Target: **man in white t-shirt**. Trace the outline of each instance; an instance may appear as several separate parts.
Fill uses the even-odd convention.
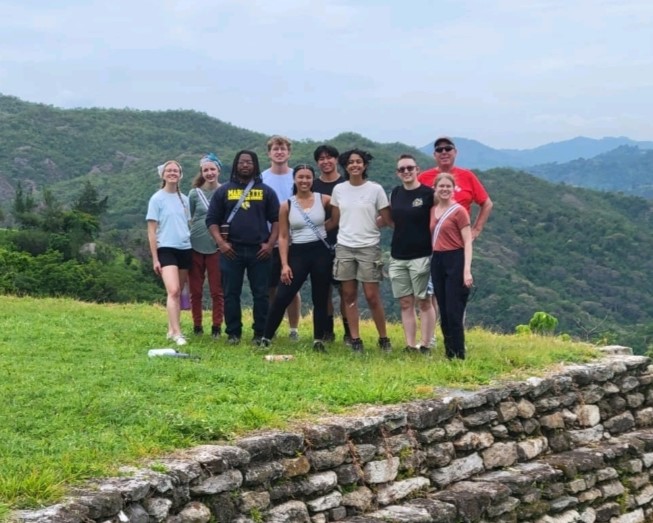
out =
[[[264,183],[274,189],[280,203],[289,200],[293,193],[293,169],[289,167],[289,161],[291,150],[291,143],[288,138],[278,135],[274,135],[267,142],[267,153],[271,163],[270,168],[262,172],[262,179]],[[299,338],[298,327],[301,310],[301,299],[298,292],[287,309],[288,318],[290,329],[290,339],[296,342]],[[274,300],[277,287],[280,282],[281,266],[278,245],[276,245],[273,252],[271,268],[269,276],[269,298],[271,304]]]

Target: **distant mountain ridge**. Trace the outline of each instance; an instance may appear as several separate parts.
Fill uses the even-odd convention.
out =
[[[562,164],[550,163],[529,167],[525,170],[538,177],[554,183],[563,183],[577,187],[584,187],[603,191],[620,192],[653,199],[653,150],[644,150],[637,147],[624,145],[605,153],[601,154],[589,159],[581,158]]]
[[[479,169],[486,169],[498,167],[505,167],[522,168],[535,165],[568,162],[582,158],[589,159],[622,146],[635,146],[645,150],[653,149],[653,141],[636,141],[626,137],[608,137],[597,139],[578,137],[568,140],[546,144],[535,148],[522,150],[514,149],[495,149],[475,140],[453,136],[458,151],[457,164],[468,168]],[[419,149],[430,157],[433,152],[433,144],[429,143]]]

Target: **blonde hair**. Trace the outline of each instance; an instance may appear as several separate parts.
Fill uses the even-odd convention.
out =
[[[285,145],[291,152],[292,145],[291,141],[287,137],[279,135],[273,135],[267,142],[267,151],[270,151],[274,145]]]
[[[169,160],[162,164],[159,168],[160,176],[162,179],[162,183],[161,188],[165,188],[166,182],[164,178],[163,180],[163,175],[165,171],[166,166],[171,163],[177,164],[180,172],[180,176],[179,180],[183,179],[183,172],[181,164],[175,160]],[[180,192],[180,183],[177,183],[176,191],[180,201],[186,213],[188,211]]]
[[[168,160],[158,167],[159,171],[159,175],[162,180],[162,183],[161,188],[165,187],[166,183],[165,179],[163,179],[163,175],[165,171],[166,166],[171,163],[172,163],[176,164],[179,169],[180,173],[180,175],[179,179],[181,180],[183,177],[183,170],[181,165],[178,161],[174,160]]]
[[[446,172],[442,172],[436,177],[433,184],[433,188],[435,188],[440,180],[445,179],[446,179],[451,182],[455,189],[456,184],[454,176],[450,173]]]

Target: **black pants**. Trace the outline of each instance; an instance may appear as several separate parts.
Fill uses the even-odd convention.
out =
[[[222,282],[224,294],[224,315],[227,335],[240,338],[242,334],[242,321],[241,298],[245,272],[246,270],[253,299],[254,336],[261,336],[265,323],[269,304],[268,293],[268,277],[270,262],[270,258],[262,259],[257,259],[257,253],[260,249],[260,245],[233,244],[236,254],[235,258],[231,259],[223,255],[219,256]]]
[[[311,243],[291,244],[289,249],[288,262],[293,274],[292,282],[288,285],[279,283],[274,301],[271,303],[264,332],[264,336],[271,339],[280,325],[287,307],[310,274],[313,306],[313,335],[315,340],[323,340],[327,325],[327,306],[333,259],[332,253],[321,241],[309,242]]]
[[[434,252],[431,261],[431,275],[436,299],[439,307],[441,328],[443,333],[446,357],[465,359],[464,314],[470,290],[463,283],[464,261],[464,249],[459,250]]]

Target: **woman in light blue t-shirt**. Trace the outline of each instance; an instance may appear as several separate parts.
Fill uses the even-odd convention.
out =
[[[189,222],[189,199],[179,191],[179,183],[183,175],[181,165],[172,159],[159,167],[159,175],[162,180],[162,188],[150,198],[146,218],[148,226],[148,240],[153,262],[153,269],[157,275],[161,276],[167,292],[166,308],[168,317],[168,339],[181,346],[187,343],[180,326],[180,294],[187,280],[192,261]]]

